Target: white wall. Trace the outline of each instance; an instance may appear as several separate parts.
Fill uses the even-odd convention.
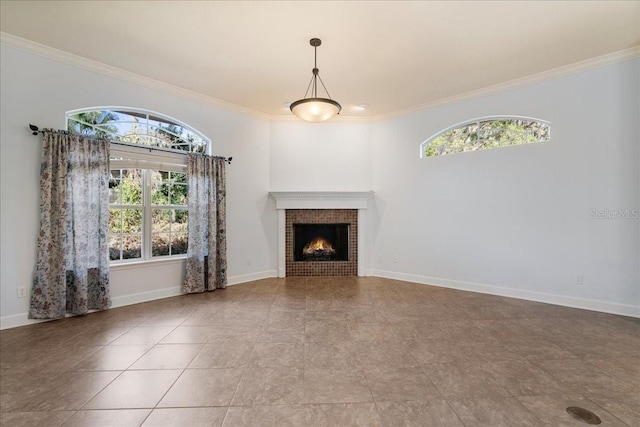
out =
[[[1,102],[0,177],[1,235],[0,312],[3,328],[26,319],[29,298],[17,299],[17,287],[30,289],[36,253],[35,248],[39,226],[39,174],[41,137],[31,136],[27,128],[28,122],[42,127],[65,128],[65,111],[84,107],[112,105],[138,107],[160,112],[184,121],[212,139],[214,155],[233,156],[233,164],[227,167],[228,190],[227,221],[229,282],[234,283],[275,274],[275,260],[272,249],[275,245],[275,215],[272,203],[267,199],[269,174],[269,122],[181,97],[168,94],[68,65],[2,45],[0,52]],[[184,261],[155,267],[117,268],[112,269],[112,296],[116,305],[173,294],[179,291],[184,272]]]
[[[640,315],[639,236],[639,219],[592,219],[591,210],[639,209],[639,129],[640,61],[633,60],[495,95],[432,109],[375,124],[373,131],[373,176],[376,204],[371,274],[616,312]],[[419,159],[419,143],[442,129],[468,119],[512,113],[551,121],[551,142],[423,159]],[[584,284],[576,284],[577,275],[583,275]]]
[[[371,123],[342,123],[338,122],[314,123],[307,123],[299,121],[283,121],[281,122],[272,122],[270,140],[270,186],[272,191],[371,191],[372,182]]]

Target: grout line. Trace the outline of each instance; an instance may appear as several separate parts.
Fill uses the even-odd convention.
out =
[[[140,427],[144,425],[144,424],[151,415],[155,410],[155,408],[151,408],[148,413],[142,421],[139,426]]]
[[[462,419],[448,399],[444,399],[444,400],[454,414],[458,419],[462,425],[466,427],[468,425],[464,423]]]
[[[557,380],[560,384],[575,392],[576,396],[579,396],[592,404],[605,414],[610,416],[617,420],[617,416],[610,412],[590,398],[582,394],[583,391],[573,386],[571,380],[573,374],[567,376],[561,375],[554,375],[550,372],[542,367],[543,363],[546,361],[561,363],[575,363],[576,359],[594,368],[596,372],[600,372],[607,377],[611,378],[622,383],[627,383],[626,377],[622,379],[619,373],[615,374],[603,368],[597,367],[586,359],[590,356],[594,356],[613,361],[617,359],[624,358],[630,359],[634,357],[626,354],[629,348],[624,346],[618,347],[623,353],[619,356],[614,356],[602,355],[591,353],[587,354],[575,355],[570,351],[570,344],[566,349],[558,339],[541,333],[540,338],[544,346],[548,344],[567,352],[567,355],[561,359],[549,359],[549,355],[544,355],[539,359],[528,360],[527,362],[543,372],[556,378],[566,378],[566,380]],[[418,292],[414,292],[402,286],[394,286],[395,280],[388,283],[381,282],[384,286],[380,286],[376,283],[371,287],[361,287],[369,282],[354,281],[356,282],[340,282],[338,287],[334,290],[347,289],[355,283],[361,290],[365,289],[373,291],[375,295],[382,295],[383,299],[371,297],[370,302],[374,303],[368,307],[361,307],[356,304],[347,304],[338,308],[326,308],[322,311],[337,311],[343,313],[349,313],[359,309],[366,309],[383,313],[383,321],[378,323],[390,324],[385,314],[385,306],[393,313],[393,307],[387,303],[396,299],[404,302],[416,300],[425,301],[421,298],[428,298],[425,293]],[[90,402],[101,393],[126,372],[130,372],[131,367],[137,363],[154,349],[161,346],[174,345],[201,345],[200,349],[195,355],[190,362],[180,373],[158,401],[152,408],[119,408],[125,410],[134,409],[144,409],[149,411],[143,422],[143,424],[156,409],[160,409],[158,405],[186,372],[193,361],[202,351],[211,339],[211,337],[204,343],[178,343],[164,344],[161,342],[177,329],[180,325],[176,326],[161,339],[153,344],[130,344],[127,346],[148,346],[125,370],[110,370],[117,373],[113,379],[94,395],[77,410],[73,411],[72,417],[80,411],[102,411],[117,410],[118,408],[88,409],[83,409]],[[309,367],[306,363],[306,356],[310,343],[306,342],[307,322],[307,315],[310,311],[309,301],[308,297],[313,295],[317,288],[309,289],[310,284],[315,284],[320,282],[315,282],[316,278],[305,277],[301,282],[303,284],[301,288],[296,281],[295,289],[302,289],[302,295],[304,295],[304,328],[302,344],[303,357],[302,364],[302,407],[309,407],[316,404],[306,403],[305,375],[306,371]],[[245,310],[252,311],[242,305],[243,301],[247,302],[246,298],[250,296],[252,290],[259,290],[259,282],[255,282],[247,289],[243,289],[242,294],[232,293],[227,295],[233,295],[233,299],[201,299],[202,305],[197,304],[193,306],[202,308],[211,304],[215,307],[216,302],[223,302],[225,307],[231,307],[235,310]],[[242,381],[245,377],[249,362],[256,350],[256,348],[266,327],[266,322],[263,322],[260,327],[259,323],[255,329],[259,329],[257,340],[253,342],[253,346],[247,362],[242,368],[238,382],[235,390],[228,405],[219,407],[225,407],[226,411],[222,420],[223,424],[228,418],[229,409]],[[249,303],[258,302],[259,307],[261,303],[268,304],[267,316],[283,310],[274,310],[274,302],[278,295],[283,295],[286,288],[286,280],[278,279],[278,286],[270,301],[259,299],[255,301],[248,301]],[[385,400],[376,401],[372,391],[372,383],[369,378],[366,371],[362,365],[362,360],[366,353],[356,352],[355,357],[349,359],[356,361],[362,371],[368,387],[372,401],[380,418],[382,414],[377,403],[381,403]],[[130,331],[134,328],[159,327],[158,325],[142,325],[138,323],[134,326],[128,326],[122,327],[127,330],[117,337],[113,339],[106,345],[91,346],[100,349],[119,347],[111,344]],[[435,385],[425,370],[425,365],[418,363],[418,366],[441,397],[462,423],[460,416],[455,410],[450,402],[458,400],[455,398],[450,400],[445,398]],[[504,401],[513,399],[518,402],[517,407],[522,406],[529,413],[531,413],[521,400],[522,396],[517,396],[515,391],[507,390],[509,396],[498,398]],[[13,335],[3,332],[3,339],[8,336],[12,336],[11,344],[18,343],[20,339],[37,339],[39,335],[28,335],[17,339]],[[476,360],[478,359],[474,360],[454,363],[479,364],[483,366],[487,366],[497,361],[493,360]],[[620,331],[609,328],[603,328],[622,339],[624,336],[632,335],[625,330]],[[351,338],[351,343],[357,351],[359,342],[353,339],[352,329],[347,319],[344,319],[347,324],[347,329]],[[550,316],[549,322],[542,323],[539,325],[553,324],[553,319],[557,317],[562,319],[573,320],[571,317],[566,317],[554,312],[555,316]],[[496,334],[505,337],[497,338],[496,345],[504,344],[510,342],[508,336],[503,334]],[[457,320],[466,320],[466,323],[472,324],[479,321],[484,323],[488,319],[475,320],[468,317],[468,316]],[[328,293],[333,300],[340,301],[341,295],[346,295],[339,292]],[[158,307],[169,312],[174,309],[179,309],[182,307],[170,305],[160,306]],[[48,347],[50,344],[46,342],[44,344],[45,348],[37,350],[45,355],[47,351],[52,352]],[[409,340],[402,337],[397,337],[402,345],[406,347]],[[583,322],[584,326],[595,325],[599,322],[589,322],[586,317]],[[44,331],[44,327],[37,327],[34,325],[31,329],[38,332]],[[519,317],[498,320],[512,321],[523,320]],[[423,331],[419,333],[418,337],[423,337],[427,335]],[[495,376],[489,371],[488,376],[495,379]],[[542,319],[542,316],[535,316],[531,319]],[[2,344],[6,346],[9,344],[5,339]],[[95,352],[89,355],[78,363],[95,354]],[[409,355],[417,362],[417,358],[412,354]],[[65,372],[81,372],[70,369]],[[99,372],[100,370],[84,371],[83,372]],[[333,405],[344,405],[347,403],[336,403]],[[552,363],[550,371],[554,371],[554,366]],[[285,311],[298,312],[298,310],[284,310]],[[52,381],[59,376],[55,375],[50,381]],[[72,344],[72,340],[68,339],[68,344]],[[264,296],[272,295],[270,293],[265,293]],[[618,401],[617,399],[609,398],[609,400]],[[637,386],[630,384],[636,390]],[[353,301],[349,300],[344,303],[350,303]],[[77,331],[72,327],[71,332]],[[325,343],[330,343],[334,341],[325,341]],[[481,311],[481,313],[486,315],[485,311]],[[495,324],[500,327],[500,322]],[[59,375],[65,374],[61,371]],[[186,318],[181,324],[187,321]],[[428,310],[428,305],[424,307]],[[435,322],[430,319],[429,322]],[[56,329],[47,329],[52,331]]]

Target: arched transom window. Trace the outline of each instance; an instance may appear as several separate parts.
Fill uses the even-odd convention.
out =
[[[120,142],[178,151],[187,152],[207,153],[210,140],[196,130],[177,120],[161,114],[146,110],[123,107],[103,107],[70,111],[66,114],[68,130],[74,132]]]
[[[457,124],[441,131],[424,141],[420,147],[420,158],[488,149],[541,142],[550,140],[550,122],[532,118],[516,116],[492,116],[472,120]]]

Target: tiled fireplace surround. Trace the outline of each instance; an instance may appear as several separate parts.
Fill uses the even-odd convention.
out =
[[[365,212],[372,197],[373,192],[270,192],[271,196],[275,199],[278,216],[278,277],[295,276],[338,276],[353,275],[364,276],[365,245],[364,240],[366,225],[366,217]],[[319,262],[294,262],[292,245],[293,235],[293,226],[295,222],[314,223],[350,223],[350,236],[349,261]]]
[[[285,276],[357,276],[358,223],[357,210],[353,209],[287,209],[285,213]],[[293,243],[294,239],[293,226],[298,223],[309,224],[349,224],[349,240],[348,261],[294,261],[294,253]]]

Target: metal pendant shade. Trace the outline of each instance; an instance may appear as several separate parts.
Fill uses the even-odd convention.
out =
[[[291,103],[290,108],[291,112],[303,120],[310,122],[322,122],[327,120],[340,113],[341,109],[341,105],[331,98],[322,80],[319,75],[319,70],[317,67],[317,47],[321,45],[321,40],[317,38],[310,39],[310,45],[314,47],[314,67],[312,71],[313,75],[306,92],[304,98]],[[318,97],[317,90],[317,86],[318,78],[328,98]],[[310,88],[311,90],[311,97],[307,98]]]

